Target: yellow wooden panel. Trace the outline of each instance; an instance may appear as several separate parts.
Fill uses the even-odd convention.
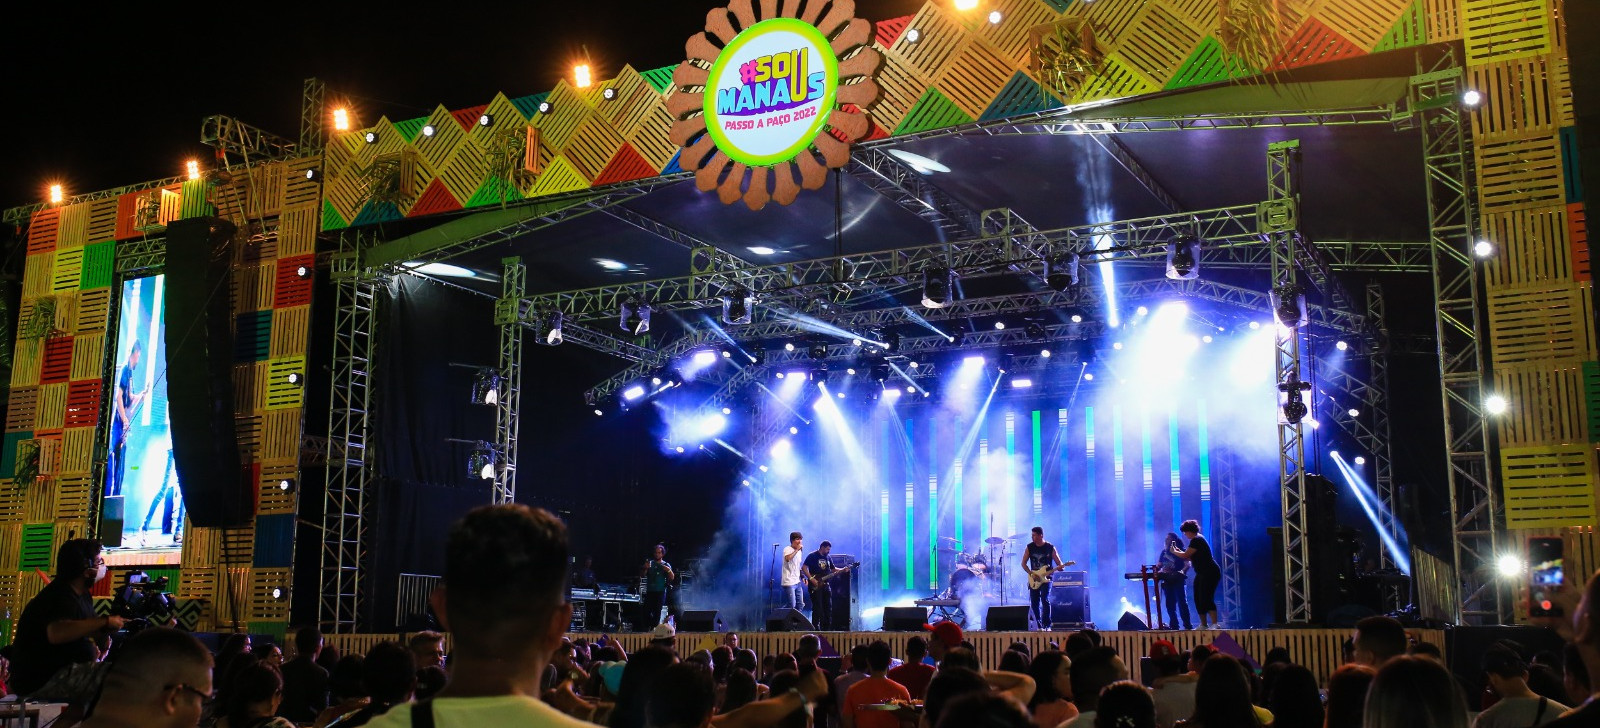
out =
[[[672,144],[669,138],[669,134],[673,121],[663,102],[657,102],[648,107],[646,114],[637,124],[628,140],[629,144],[658,171],[665,168],[679,148]]]
[[[299,454],[301,439],[303,410],[297,407],[265,412],[262,416],[263,439],[260,453],[264,460],[277,460],[295,458]]]
[[[249,578],[250,596],[250,606],[249,621],[260,622],[287,622],[289,617],[291,577],[289,568],[257,568],[252,570]],[[278,596],[272,595],[276,588]]]
[[[573,135],[594,112],[584,96],[563,80],[545,97],[550,106],[550,111],[546,113],[536,112],[530,120],[531,124],[539,130],[541,142],[557,154],[563,151]]]
[[[1555,56],[1541,55],[1475,65],[1468,68],[1468,85],[1484,94],[1484,102],[1471,113],[1474,141],[1480,143],[1541,137],[1554,134],[1564,121],[1557,100]]]
[[[90,203],[86,236],[87,242],[99,242],[114,239],[117,221],[118,201],[114,196],[106,199]]]
[[[321,155],[290,160],[286,164],[286,179],[283,205],[285,210],[308,206],[320,210],[321,188],[319,182],[306,178],[306,171],[310,169],[321,170],[324,162]]]
[[[426,124],[434,127],[434,134],[430,137],[419,132],[412,145],[431,168],[438,169],[455,152],[456,148],[466,140],[466,133],[446,108],[440,105],[430,115]]]
[[[307,338],[309,330],[309,305],[275,309],[273,315],[269,356],[276,358],[306,354]]]
[[[70,374],[70,378],[76,380],[97,379],[101,378],[103,362],[103,348],[105,341],[105,336],[98,334],[88,334],[74,337],[73,354]]]
[[[93,471],[96,427],[76,427],[64,430],[63,437],[61,472],[65,475],[86,475]],[[87,514],[78,514],[78,517],[87,517]]]
[[[1413,0],[1339,0],[1335,2],[1323,2],[1314,13],[1329,27],[1352,41],[1363,50],[1372,50],[1393,27],[1403,13],[1410,9]]]
[[[1056,21],[1060,15],[1052,6],[1042,0],[996,0],[985,7],[1001,13],[1002,21],[997,24],[982,23],[976,32],[979,38],[997,50],[1012,68],[1027,68],[1031,59],[1027,34],[1032,27]]]
[[[287,165],[281,161],[250,167],[244,181],[247,182],[248,202],[247,209],[250,217],[260,218],[276,216],[280,214],[284,204],[288,171]],[[236,175],[235,185],[241,181]]]
[[[1494,257],[1484,267],[1490,286],[1509,286],[1570,282],[1572,278],[1572,255],[1566,208],[1562,206],[1484,213],[1481,218],[1485,238],[1495,245]]]
[[[302,205],[285,209],[279,220],[278,257],[290,257],[314,253],[320,222],[320,213],[315,205]]]
[[[1195,50],[1205,35],[1205,29],[1192,26],[1183,18],[1159,4],[1150,4],[1127,37],[1120,40],[1117,46],[1119,54],[1129,64],[1159,85],[1165,85]]]
[[[283,490],[279,484],[284,480],[297,481],[299,476],[297,471],[298,463],[297,459],[291,458],[286,460],[269,461],[261,463],[258,485],[259,501],[258,514],[293,514],[296,510],[298,488],[293,487],[289,490]]]
[[[25,266],[22,294],[23,299],[34,298],[49,295],[51,291],[54,261],[54,251],[27,256]]]
[[[1468,65],[1493,60],[1504,60],[1548,53],[1551,49],[1552,33],[1549,0],[1462,0],[1465,44]]]
[[[264,411],[298,407],[303,399],[306,364],[304,355],[300,354],[270,359],[266,362],[267,368],[265,381],[261,382],[262,399],[259,408]],[[299,375],[299,383],[290,381],[291,375]]]
[[[6,477],[0,480],[0,571],[4,571],[8,564],[17,564],[20,535],[20,530],[14,531],[9,529],[18,528],[23,521],[24,487],[12,478],[10,473],[3,473]]]
[[[948,99],[973,118],[979,117],[1009,80],[1016,70],[1001,56],[999,51],[979,40],[974,39],[965,44],[961,51],[936,79],[936,84]]]
[[[11,381],[12,387],[24,387],[37,385],[40,379],[43,357],[43,339],[18,339],[13,362]]]
[[[87,238],[90,205],[87,201],[62,207],[59,218],[57,250],[80,248],[88,242]]]
[[[234,271],[232,279],[232,310],[237,313],[272,309],[276,279],[276,262],[266,262],[255,265],[243,267]]]
[[[104,336],[107,331],[107,325],[112,288],[79,291],[77,304],[70,331],[79,335],[97,333]]]
[[[96,490],[94,480],[88,472],[64,475],[55,481],[56,493],[54,518],[58,521],[68,521],[87,522],[91,515],[94,494]]]
[[[1463,24],[1463,10],[1460,0],[1424,0],[1424,19],[1429,43],[1451,42],[1461,39]]]
[[[1586,444],[1505,448],[1501,452],[1501,469],[1507,528],[1545,528],[1595,524],[1595,491],[1596,473],[1593,450]]]
[[[1509,402],[1508,412],[1497,420],[1502,447],[1579,443],[1588,441],[1586,415],[1587,405],[1582,371],[1580,363],[1542,362],[1523,366],[1497,366],[1494,375],[1496,390]]]
[[[622,137],[604,118],[597,114],[592,114],[573,135],[567,146],[564,155],[587,180],[592,181],[600,174],[624,141]]]
[[[624,137],[630,136],[644,121],[652,109],[663,97],[636,71],[630,66],[624,66],[618,75],[601,88],[599,100],[594,102],[597,114],[608,122]],[[612,88],[614,96],[611,100],[604,99],[604,88]]]
[[[26,485],[22,493],[24,499],[23,510],[23,521],[29,523],[49,522],[54,520],[55,510],[53,480],[41,477]]]
[[[484,150],[471,140],[465,140],[445,159],[443,164],[433,166],[438,174],[438,179],[455,198],[460,201],[469,200],[485,178]]]
[[[263,362],[235,364],[233,377],[234,389],[234,405],[236,414],[249,414],[260,410],[267,372],[267,364]]]
[[[1488,292],[1488,304],[1492,359],[1496,366],[1510,366],[1522,364],[1548,365],[1555,360],[1594,360],[1590,317],[1592,305],[1589,289],[1570,286],[1546,286],[1497,287]]]
[[[929,79],[905,63],[889,60],[881,67],[876,80],[880,89],[880,96],[869,108],[871,120],[887,131],[895,129],[928,89]]]
[[[1127,39],[1130,29],[1135,27],[1135,22],[1141,12],[1153,4],[1148,2],[1094,2],[1085,4],[1089,18],[1094,22],[1097,38],[1114,48]],[[1084,10],[1077,10],[1075,14],[1081,14]]]
[[[1568,126],[1574,124],[1575,117],[1572,105],[1572,95],[1570,65],[1569,57],[1564,53],[1555,56],[1552,66],[1553,70],[1552,75],[1557,112],[1556,117],[1558,126]]]
[[[1076,103],[1141,95],[1160,88],[1149,79],[1119,60],[1115,53],[1105,59],[1100,72],[1089,79],[1072,98],[1071,103]]]
[[[1480,206],[1484,213],[1559,204],[1564,202],[1564,180],[1558,138],[1554,134],[1475,145],[1474,153],[1477,162]]]
[[[961,25],[962,20],[951,16],[939,3],[930,2],[925,4],[906,26],[906,30],[917,30],[917,40],[913,43],[908,32],[902,32],[894,44],[887,50],[885,68],[902,64],[910,72],[928,79],[937,77],[960,53],[970,38]]]
[[[186,598],[210,598],[212,594],[192,592],[189,576],[190,572],[197,573],[218,563],[218,529],[191,526],[186,517],[183,542],[181,548],[181,558],[184,569],[184,576],[179,595]],[[195,587],[201,586],[196,582]]]
[[[68,386],[67,382],[56,384],[46,384],[39,387],[39,403],[34,430],[50,430],[63,428]]]

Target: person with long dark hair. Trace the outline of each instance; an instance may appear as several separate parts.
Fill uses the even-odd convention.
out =
[[[1130,681],[1122,681],[1113,684],[1104,689],[1101,694],[1093,728],[1156,728],[1156,716],[1155,707],[1150,693],[1140,684]]]
[[[1252,703],[1250,686],[1241,663],[1232,657],[1218,654],[1208,658],[1202,666],[1196,686],[1194,714],[1190,718],[1177,724],[1181,728],[1259,728],[1263,725]]]
[[[1364,728],[1467,728],[1468,722],[1464,699],[1449,671],[1437,661],[1424,657],[1403,655],[1386,661],[1378,671],[1368,691],[1364,713]]]
[[[224,715],[217,724],[218,728],[295,728],[295,724],[287,719],[276,716],[282,697],[282,678],[276,669],[258,661],[241,669],[233,681],[226,701]]]
[[[1274,728],[1317,728],[1323,725],[1325,719],[1323,705],[1316,678],[1307,667],[1290,664],[1284,666],[1273,688],[1268,694],[1267,706],[1274,716]]]
[[[1208,542],[1201,534],[1198,522],[1191,519],[1183,522],[1179,530],[1190,540],[1186,549],[1179,549],[1175,546],[1169,549],[1175,555],[1188,560],[1195,574],[1194,585],[1194,606],[1199,615],[1201,630],[1219,627],[1218,609],[1214,598],[1222,574]]]
[[[1033,660],[1029,668],[1029,674],[1035,682],[1035,692],[1028,707],[1036,722],[1041,726],[1056,726],[1077,716],[1079,711],[1070,700],[1071,662],[1064,653],[1056,650],[1046,650],[1039,653]]]
[[[1353,663],[1342,666],[1329,677],[1324,728],[1363,728],[1365,700],[1372,680],[1377,672],[1368,666]]]
[[[1169,532],[1166,536],[1162,552],[1158,558],[1158,582],[1161,595],[1165,602],[1168,629],[1177,629],[1181,621],[1183,630],[1193,629],[1186,592],[1188,562],[1177,553],[1182,550],[1182,542],[1175,533]]]

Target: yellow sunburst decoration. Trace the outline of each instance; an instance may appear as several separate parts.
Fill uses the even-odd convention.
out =
[[[750,209],[759,210],[772,200],[787,206],[804,189],[818,189],[825,183],[827,170],[849,163],[849,144],[866,136],[870,127],[864,108],[876,100],[880,90],[873,79],[883,56],[872,47],[873,25],[855,16],[854,0],[737,0],[708,12],[705,30],[692,36],[686,44],[687,60],[679,65],[672,78],[678,90],[666,102],[674,120],[670,139],[682,149],[678,165],[695,173],[696,185],[702,191],[716,190],[724,205],[742,198]]]

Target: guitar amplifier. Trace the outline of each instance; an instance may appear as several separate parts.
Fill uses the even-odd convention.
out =
[[[1050,593],[1052,628],[1069,627],[1080,627],[1090,622],[1090,599],[1088,587],[1081,584],[1071,585],[1063,585],[1057,584]]]
[[[1051,582],[1054,587],[1087,587],[1087,572],[1081,571],[1057,571],[1052,575]]]

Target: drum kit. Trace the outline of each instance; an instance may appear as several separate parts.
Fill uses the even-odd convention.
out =
[[[986,555],[980,546],[971,552],[964,552],[954,546],[960,543],[953,537],[941,537],[940,553],[953,560],[947,590],[936,596],[947,599],[962,599],[968,597],[982,597],[989,600],[999,600],[1003,604],[1006,596],[1004,582],[1013,541],[1025,541],[1030,538],[1030,534],[1020,534],[1009,537],[992,536],[984,540],[988,548]]]

